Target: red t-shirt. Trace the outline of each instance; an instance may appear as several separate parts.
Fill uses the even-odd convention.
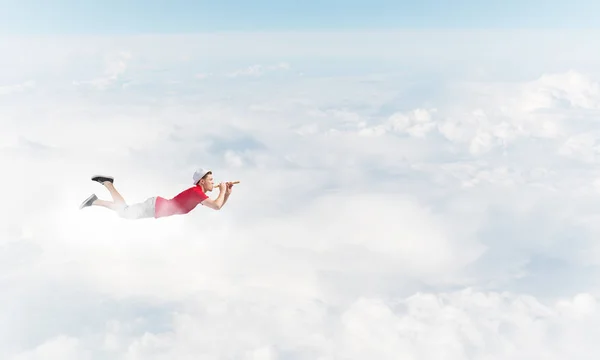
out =
[[[209,198],[203,191],[201,187],[196,185],[183,191],[170,200],[159,196],[157,196],[155,206],[155,218],[157,218],[180,214],[187,214],[203,201]]]

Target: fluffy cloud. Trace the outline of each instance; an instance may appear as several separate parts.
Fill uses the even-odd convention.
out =
[[[533,111],[538,109],[559,108],[564,107],[588,109],[598,109],[600,104],[600,84],[587,76],[571,69],[565,73],[545,74],[535,81],[525,84],[523,91],[524,95],[523,106],[523,110]]]
[[[586,358],[598,353],[589,330],[598,326],[597,300],[600,248],[596,245],[599,173],[589,166],[597,161],[598,82],[593,74],[580,70],[553,71],[556,67],[537,69],[510,83],[494,79],[463,79],[464,72],[423,87],[442,64],[409,56],[385,74],[364,73],[377,66],[381,38],[353,37],[375,53],[362,52],[342,70],[330,66],[337,55],[310,36],[300,39],[307,52],[289,48],[279,36],[268,36],[277,53],[256,38],[257,52],[243,58],[248,35],[239,35],[235,54],[229,45],[202,37],[197,47],[185,37],[96,40],[86,44],[64,39],[44,63],[25,62],[6,84],[22,84],[31,78],[36,88],[10,87],[0,99],[2,125],[0,163],[5,171],[0,229],[0,325],[0,357],[10,359],[66,358],[88,359],[290,359],[385,358],[454,359]],[[108,199],[108,192],[88,178],[97,172],[115,175],[116,185],[130,203],[155,195],[172,196],[190,184],[194,166],[212,167],[217,180],[241,180],[227,206],[219,213],[200,207],[190,215],[159,220],[124,221],[105,209],[76,209],[91,192]],[[228,74],[249,64],[276,64],[279,58],[291,59],[302,77],[286,72],[252,82],[212,74]],[[288,67],[255,66],[238,75],[258,75]],[[3,63],[18,64],[19,52],[12,49]],[[414,69],[416,81],[396,71],[404,66]],[[56,83],[31,75],[55,72]],[[455,58],[479,59],[475,48]],[[72,79],[96,79],[83,86]],[[198,82],[194,74],[211,74]],[[27,41],[22,48],[37,49]]]
[[[419,108],[405,112],[398,112],[391,115],[380,124],[362,127],[359,131],[360,135],[380,136],[390,133],[397,133],[419,138],[438,133],[451,142],[465,147],[473,155],[481,155],[498,148],[505,149],[510,144],[520,141],[527,141],[532,138],[553,139],[563,139],[565,142],[558,152],[567,156],[580,155],[583,161],[593,161],[591,157],[594,151],[591,145],[593,134],[589,132],[572,134],[568,131],[578,130],[579,126],[568,126],[574,117],[581,117],[581,110],[596,111],[600,102],[600,85],[589,76],[572,70],[565,73],[555,74],[544,74],[536,80],[505,86],[493,87],[489,85],[468,87],[461,92],[464,98],[470,97],[481,99],[479,103],[453,104],[451,109],[423,109]],[[480,95],[483,87],[485,95]]]
[[[0,96],[2,95],[6,95],[14,93],[18,93],[26,91],[35,87],[35,85],[36,85],[34,81],[27,81],[20,84],[6,85],[4,85],[0,86]]]
[[[74,81],[73,85],[89,85],[98,90],[106,90],[119,80],[125,72],[127,68],[127,61],[131,58],[131,54],[126,52],[122,52],[118,54],[107,56],[105,60],[105,66],[104,75],[88,81]]]
[[[386,359],[401,357],[412,359],[438,359],[442,356],[448,359],[526,359],[537,356],[552,359],[572,358],[591,359],[597,356],[595,338],[590,330],[599,325],[598,300],[592,294],[582,293],[550,303],[543,303],[531,296],[510,293],[484,292],[467,289],[460,291],[438,293],[422,292],[403,298],[386,298],[361,297],[344,304],[277,296],[267,292],[249,291],[247,296],[234,300],[206,295],[191,303],[181,304],[180,309],[169,316],[169,329],[141,331],[146,325],[142,319],[127,321],[108,320],[99,333],[77,339],[60,335],[30,350],[17,354],[10,359],[39,359],[54,356],[65,358],[134,359],[207,358],[272,359],[294,358],[305,359],[361,359],[371,356]],[[266,297],[273,299],[273,305],[265,306]]]
[[[266,72],[270,72],[280,70],[288,70],[290,67],[289,63],[281,62],[279,64],[266,66],[258,64],[252,65],[244,69],[232,71],[225,76],[229,77],[234,78],[242,76],[247,76],[256,77],[264,75]]]

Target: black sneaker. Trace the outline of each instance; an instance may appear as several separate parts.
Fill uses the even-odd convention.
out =
[[[98,199],[96,195],[95,194],[91,194],[87,199],[82,202],[79,208],[80,209],[82,209],[86,207],[92,206],[93,202]]]
[[[98,175],[91,178],[92,181],[95,181],[101,184],[105,183],[103,182],[108,182],[112,183],[114,182],[114,178],[109,176],[102,176]]]

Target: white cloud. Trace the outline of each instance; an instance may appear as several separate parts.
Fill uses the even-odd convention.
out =
[[[105,57],[105,64],[104,75],[87,81],[73,81],[73,84],[77,86],[90,84],[89,85],[99,90],[106,90],[112,86],[120,79],[127,69],[127,64],[133,55],[127,52],[121,52],[117,54],[113,54]]]
[[[600,145],[598,141],[600,138],[596,132],[586,132],[584,133],[574,135],[565,140],[563,144],[558,150],[560,154],[575,160],[581,161],[587,163],[593,163],[597,162],[598,156],[600,153]]]
[[[592,337],[586,334],[583,326],[589,326],[599,321],[595,310],[596,299],[585,293],[555,305],[546,305],[529,296],[495,293],[483,293],[466,291],[444,294],[434,294],[420,293],[400,302],[388,303],[374,299],[359,299],[343,315],[345,328],[340,337],[347,341],[342,356],[359,359],[369,355],[389,359],[401,356],[411,358],[434,359],[442,357],[450,359],[506,359],[525,359],[533,357],[560,359],[568,357],[593,358],[593,354],[586,351],[594,348]],[[588,316],[583,324],[580,310]]]
[[[600,84],[592,80],[587,76],[571,69],[570,71],[563,73],[544,74],[539,79],[524,86],[523,110],[528,111],[551,108],[570,107],[589,109],[598,109],[600,104]]]
[[[348,35],[257,35],[240,34],[99,39],[58,39],[45,57],[40,56],[39,39],[12,46],[0,63],[14,65],[1,100],[0,166],[10,175],[3,178],[0,236],[0,324],[0,357],[8,359],[69,358],[86,359],[361,359],[368,358],[471,359],[590,358],[597,355],[593,331],[598,325],[598,283],[600,247],[596,244],[600,173],[591,166],[597,162],[598,75],[566,50],[578,45],[539,43],[537,36],[521,38],[539,49],[529,52],[519,75],[498,66],[500,62],[515,63],[513,37],[488,34],[485,42],[477,34]],[[109,192],[88,179],[95,172],[116,175],[116,186],[131,203],[156,195],[172,196],[189,185],[195,166],[211,166],[218,181],[241,180],[224,210],[216,212],[200,207],[189,215],[159,220],[123,221],[105,209],[76,209],[80,202],[93,191],[106,200]],[[259,76],[291,68],[281,58],[289,59],[303,76]],[[95,79],[85,84],[112,91],[87,91],[86,86],[72,86],[71,79]],[[237,76],[258,76],[253,82],[230,81],[231,68]],[[432,82],[431,77],[456,61],[451,73]],[[564,54],[561,63],[550,63],[554,51]],[[37,91],[25,91],[26,78]],[[477,74],[466,70],[476,62]]]
[[[49,340],[38,346],[35,349],[18,354],[11,358],[11,360],[39,360],[53,358],[58,358],[68,360],[81,360],[92,359],[93,357],[90,351],[82,347],[78,339],[76,338],[64,336],[59,336],[50,340]]]
[[[248,67],[244,69],[235,70],[226,74],[227,78],[228,77],[234,78],[244,76],[254,77],[258,77],[270,72],[281,70],[290,70],[290,64],[283,62],[279,63],[274,65],[267,65],[267,66],[259,64],[255,64]]]
[[[195,76],[195,78],[201,80],[209,78],[209,77],[213,75],[210,73],[197,73]]]
[[[575,358],[592,360],[597,355],[593,328],[599,324],[597,297],[587,293],[581,293],[553,302],[545,303],[527,295],[510,293],[484,292],[466,289],[461,291],[438,293],[420,292],[408,297],[383,299],[364,296],[344,304],[327,303],[289,298],[274,297],[278,302],[270,306],[261,305],[270,294],[258,297],[249,294],[248,299],[225,302],[220,298],[205,297],[170,316],[171,326],[169,331],[144,332],[134,335],[126,329],[136,328],[135,321],[129,324],[111,322],[105,333],[82,341],[63,337],[42,345],[31,351],[17,355],[14,359],[33,359],[55,356],[68,359],[76,357],[86,359],[94,349],[101,358],[123,359],[220,358],[260,359],[299,358],[333,359],[337,358],[358,359],[373,356],[383,359],[405,358],[438,359],[442,356],[448,359],[525,359],[536,357],[551,359]],[[115,337],[128,339],[106,348],[106,339]],[[241,317],[252,321],[240,322]]]
[[[34,88],[36,84],[35,81],[27,81],[20,84],[6,85],[0,85],[0,96],[5,95],[24,92],[32,88]]]
[[[427,110],[425,109],[415,109],[408,114],[396,113],[388,119],[388,125],[391,131],[408,134],[415,137],[424,137],[429,132],[435,128],[435,124],[432,120],[432,113],[436,113],[436,109]]]
[[[363,118],[355,112],[352,130],[363,136],[372,136],[379,137],[390,133],[403,134],[417,138],[422,138],[437,133],[443,135],[447,140],[462,146],[472,154],[477,156],[499,149],[504,150],[509,144],[534,138],[558,139],[566,136],[572,116],[583,116],[573,111],[586,110],[595,110],[600,99],[600,86],[588,76],[574,71],[570,71],[564,74],[544,74],[536,80],[506,86],[502,84],[465,87],[460,90],[464,98],[473,97],[478,100],[455,104],[446,108],[417,108],[407,111],[397,111],[385,119],[373,121]],[[324,119],[328,113],[334,118],[338,109],[323,111],[314,109],[309,115]],[[349,122],[337,121],[334,131],[347,131]],[[569,149],[578,138],[568,140],[561,152],[567,155],[571,154]],[[581,136],[588,137],[590,133],[586,133]]]

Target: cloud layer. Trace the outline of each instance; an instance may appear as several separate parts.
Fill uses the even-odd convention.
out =
[[[555,34],[523,33],[515,43],[513,34],[245,34],[116,38],[53,38],[54,48],[40,47],[46,38],[6,39],[0,70],[0,120],[6,131],[0,133],[0,164],[4,169],[0,232],[0,357],[10,359],[393,359],[470,359],[591,358],[598,354],[592,332],[598,325],[599,254],[597,217],[600,182],[597,120],[600,110],[600,77],[593,71],[587,38],[574,35],[551,41]],[[172,196],[189,186],[196,166],[213,168],[217,180],[242,180],[224,209],[218,213],[201,207],[186,216],[155,220],[123,221],[106,209],[76,209],[92,191],[107,200],[109,192],[89,180],[91,174],[109,173],[128,202],[142,201],[151,195]]]

